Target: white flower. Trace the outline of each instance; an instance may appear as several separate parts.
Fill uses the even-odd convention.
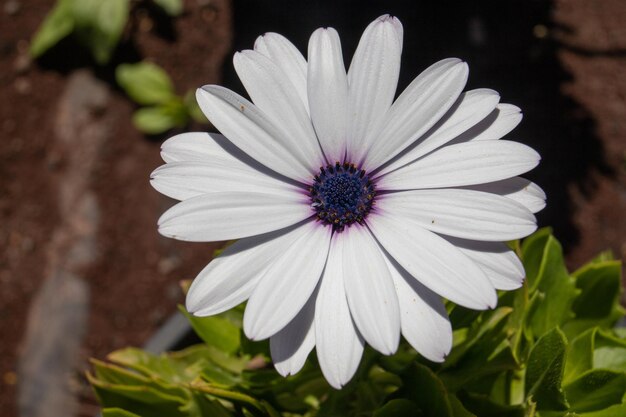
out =
[[[152,173],[152,185],[162,193],[181,201],[159,219],[159,232],[166,236],[188,241],[219,241],[239,239],[206,267],[193,282],[187,297],[187,309],[200,316],[217,314],[248,300],[244,318],[244,332],[254,340],[269,338],[276,369],[283,375],[297,373],[314,346],[324,375],[333,387],[341,387],[354,375],[366,343],[385,355],[396,352],[401,334],[420,354],[433,361],[443,361],[452,346],[451,328],[441,296],[470,309],[492,309],[497,303],[496,289],[510,290],[521,286],[525,272],[516,255],[502,242],[527,236],[537,228],[533,212],[543,209],[545,196],[539,186],[517,176],[537,166],[540,156],[527,145],[500,139],[522,120],[518,107],[499,103],[499,96],[494,90],[480,89],[463,92],[469,69],[460,59],[445,59],[424,70],[393,103],[400,66],[403,27],[396,18],[384,15],[367,26],[346,74],[338,34],[333,28],[315,30],[309,41],[308,62],[286,38],[272,32],[258,38],[254,48],[234,55],[236,71],[255,104],[223,87],[209,84],[196,92],[198,101],[207,118],[225,135],[201,133],[180,134],[163,143],[162,156],[166,163]]]

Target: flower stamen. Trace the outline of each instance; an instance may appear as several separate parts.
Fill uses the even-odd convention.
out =
[[[320,173],[314,176],[314,180],[309,189],[312,207],[316,210],[317,218],[324,223],[331,226],[335,232],[342,232],[345,227],[355,222],[362,224],[374,203],[376,191],[373,183],[364,170],[359,170],[355,164],[335,162],[335,164],[320,168]]]

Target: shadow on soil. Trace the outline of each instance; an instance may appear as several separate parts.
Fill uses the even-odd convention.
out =
[[[399,88],[400,92],[422,70],[437,60],[449,57],[460,57],[470,64],[470,77],[467,88],[488,87],[500,92],[503,102],[513,103],[523,109],[525,117],[521,125],[511,134],[511,138],[529,144],[542,155],[542,164],[526,176],[542,186],[548,195],[548,207],[538,214],[540,225],[551,225],[566,251],[577,243],[580,236],[573,223],[573,204],[568,194],[568,188],[575,184],[587,198],[592,195],[595,187],[591,174],[613,175],[605,160],[602,144],[594,134],[594,123],[586,109],[560,92],[561,85],[572,79],[559,63],[556,53],[559,48],[571,48],[557,43],[545,34],[553,27],[550,19],[551,1],[498,1],[460,2],[448,0],[438,1],[302,1],[295,8],[292,0],[256,0],[234,3],[235,50],[250,49],[258,35],[270,31],[286,35],[302,51],[306,51],[309,34],[319,26],[334,26],[340,34],[347,63],[355,49],[361,33],[368,23],[381,14],[388,13],[399,17],[404,26],[403,60]],[[225,85],[239,92],[245,92],[235,75],[231,61],[227,61],[224,70]],[[600,52],[605,55],[620,54],[624,51]],[[583,56],[597,51],[580,51]]]

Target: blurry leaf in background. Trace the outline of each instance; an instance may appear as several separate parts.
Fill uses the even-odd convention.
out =
[[[35,58],[41,55],[71,33],[75,33],[81,43],[88,47],[93,57],[98,64],[104,64],[108,62],[120,39],[129,16],[129,0],[58,0],[57,4],[47,16],[39,29],[34,36],[31,42],[30,52]]]
[[[182,127],[186,125],[188,121],[188,115],[183,103],[177,98],[172,101],[161,105],[151,107],[139,108],[133,115],[133,123],[137,129],[146,134],[159,134],[175,127]]]
[[[181,14],[183,9],[183,5],[182,0],[153,0],[156,4],[164,10],[168,15],[173,16],[177,16]]]
[[[73,9],[76,30],[79,40],[88,47],[97,63],[104,64],[108,62],[120,39],[129,16],[129,0],[79,0],[74,2]]]
[[[142,62],[135,64],[122,64],[117,67],[115,72],[116,80],[130,98],[138,104],[147,105],[161,104],[170,100],[175,97],[174,89],[169,76],[162,68],[155,64],[148,62]]]
[[[72,5],[74,0],[59,0],[51,11],[46,17],[32,39],[30,47],[30,54],[35,58],[40,56],[49,49],[72,32],[74,28],[74,18],[72,12]]]

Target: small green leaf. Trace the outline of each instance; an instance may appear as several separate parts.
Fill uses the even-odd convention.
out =
[[[155,3],[165,11],[168,15],[173,16],[177,16],[182,13],[183,7],[182,0],[154,0]]]
[[[496,403],[490,399],[487,395],[475,394],[462,391],[457,394],[465,409],[479,417],[529,417],[535,414],[527,414],[522,406],[518,405],[510,406]],[[531,407],[526,410],[530,411]]]
[[[105,408],[103,409],[102,410],[102,417],[141,417],[141,416],[122,409],[120,408]]]
[[[128,386],[105,383],[88,374],[87,376],[90,383],[94,389],[97,397],[104,408],[120,408],[139,415],[143,417],[157,417],[165,415],[169,417],[184,417],[184,413],[180,412],[180,408],[189,400],[187,399],[169,395],[144,386]]]
[[[526,399],[532,398],[536,403],[539,410],[545,409],[556,410],[567,410],[567,403],[561,385],[564,370],[567,341],[562,332],[557,327],[541,337],[533,347],[529,355],[527,367],[525,386]]]
[[[30,47],[30,54],[34,57],[38,57],[71,33],[74,28],[74,21],[72,13],[72,0],[58,0],[54,7],[46,17],[41,25],[33,37]]]
[[[581,417],[622,417],[626,416],[626,403],[623,404],[612,406],[603,410],[586,413],[578,414],[577,412],[576,416]]]
[[[207,344],[214,346],[223,351],[229,353],[234,353],[240,348],[240,329],[228,320],[219,316],[201,317],[194,316],[188,313],[184,307],[179,305],[179,310],[185,315],[200,338]]]
[[[374,412],[373,417],[416,417],[424,415],[416,405],[416,404],[411,401],[404,399],[395,399],[388,402],[380,408]]]
[[[595,338],[597,329],[593,328],[581,334],[573,340],[568,347],[567,357],[563,379],[564,383],[568,383],[583,373],[593,368],[593,362]]]
[[[531,298],[526,319],[526,333],[531,337],[536,338],[541,336],[553,328],[562,324],[573,317],[571,306],[579,291],[575,286],[574,280],[570,277],[565,267],[561,246],[553,236],[546,236],[540,235],[541,239],[532,240],[533,244],[525,247],[524,256],[540,251],[541,255],[538,269],[533,280],[529,282]],[[532,267],[527,267],[534,270],[536,261],[534,253],[530,258],[533,260]],[[526,265],[526,257],[524,260]]]
[[[599,330],[596,335],[593,356],[593,367],[609,369],[616,371],[626,372],[626,340],[616,337],[608,331]]]
[[[451,405],[448,399],[448,393],[442,381],[428,368],[417,363],[415,363],[402,374],[403,385],[397,392],[396,397],[408,399],[415,403],[422,412],[423,417],[453,417]]]
[[[589,328],[597,326],[606,329],[613,328],[618,319],[625,314],[619,302],[621,291],[621,263],[617,261],[595,261],[584,266],[573,274],[576,280],[576,287],[580,290],[580,294],[573,303],[572,309],[576,317],[562,328],[567,335],[577,335]]]
[[[105,1],[97,0],[80,0],[73,3],[73,13],[76,25],[76,32],[80,41],[90,49],[95,60],[100,64],[104,64],[108,62],[120,39],[127,21],[129,13],[129,0],[109,0]]]
[[[159,134],[175,127],[181,127],[185,125],[187,121],[187,116],[184,107],[172,103],[172,105],[161,105],[153,107],[147,107],[138,109],[133,115],[133,123],[137,129],[146,134]]]
[[[477,417],[476,415],[467,410],[459,399],[456,395],[449,395],[448,398],[450,402],[452,410],[453,417]]]
[[[585,373],[564,388],[567,397],[570,404],[570,410],[575,412],[594,411],[601,410],[621,403],[626,391],[626,373],[622,372],[616,372],[608,370],[596,369]]]
[[[169,76],[161,67],[149,62],[142,62],[135,64],[122,64],[117,67],[115,73],[117,83],[121,86],[129,97],[139,104],[146,105],[162,104],[169,101],[175,96],[173,86]]]

